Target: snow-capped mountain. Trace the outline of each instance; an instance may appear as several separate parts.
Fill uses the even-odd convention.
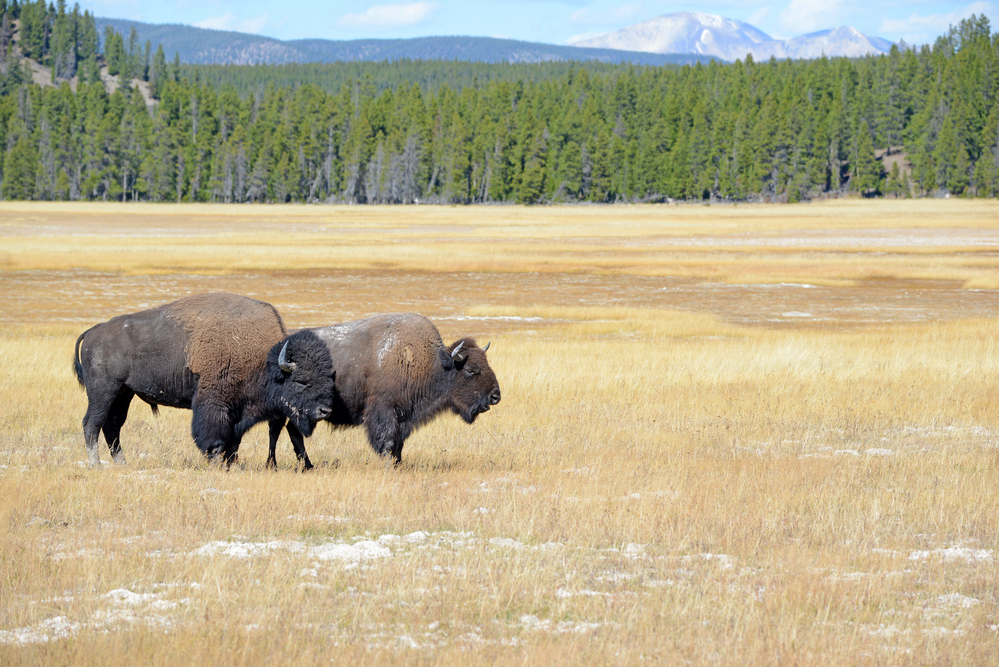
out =
[[[714,15],[695,12],[681,12],[661,16],[597,37],[577,42],[575,46],[661,53],[695,53],[714,56],[726,60],[744,59],[748,53],[756,60],[764,60],[774,56],[778,58],[808,58],[842,56],[854,57],[887,52],[892,44],[882,38],[868,37],[849,26],[812,33],[788,40],[777,40],[747,23]]]
[[[841,27],[834,29],[815,32],[784,41],[774,40],[776,45],[783,45],[784,55],[775,50],[774,55],[778,57],[799,58],[818,58],[824,55],[831,57],[835,56],[858,57],[870,54],[888,53],[893,43],[883,38],[866,36],[852,27]]]

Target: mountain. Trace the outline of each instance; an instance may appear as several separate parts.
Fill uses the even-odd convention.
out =
[[[664,15],[620,30],[576,43],[576,46],[657,53],[695,53],[732,61],[745,58],[750,53],[756,61],[772,58],[815,58],[823,55],[855,57],[871,54],[885,53],[891,48],[891,42],[877,37],[868,37],[853,28],[845,27],[812,33],[787,40],[776,40],[749,24],[713,15],[694,12],[682,12]]]
[[[475,37],[435,37],[384,40],[372,39],[338,41],[314,39],[284,41],[262,36],[229,31],[212,30],[177,24],[150,24],[119,19],[97,17],[95,21],[101,35],[106,26],[111,26],[127,38],[131,29],[135,28],[141,45],[149,40],[154,48],[161,43],[169,60],[177,52],[182,62],[194,64],[280,64],[309,62],[423,60],[453,60],[492,63],[529,63],[559,61],[591,61],[648,65],[707,63],[715,58],[709,55],[624,51],[601,47],[591,48],[553,45],[502,39]]]
[[[776,43],[784,45],[785,55],[773,54],[779,57],[800,58],[804,59],[818,58],[823,55],[830,56],[860,57],[870,54],[888,53],[893,43],[883,38],[866,36],[852,27],[841,27],[835,29],[819,31],[784,41],[775,40]]]
[[[714,15],[684,12],[665,15],[636,24],[611,33],[576,43],[577,46],[660,53],[674,52],[678,49],[684,52],[711,55],[727,60],[736,60],[764,44],[775,41],[763,32],[748,24]]]

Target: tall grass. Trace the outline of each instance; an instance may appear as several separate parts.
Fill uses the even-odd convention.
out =
[[[87,471],[80,421],[87,402],[69,367],[75,328],[57,320],[10,325],[0,335],[0,562],[0,661],[4,664],[404,663],[703,664],[992,664],[998,652],[999,415],[995,406],[999,361],[994,319],[949,319],[917,324],[887,319],[877,326],[739,326],[704,311],[539,302],[527,293],[515,304],[487,297],[492,284],[442,334],[450,340],[463,322],[495,321],[489,357],[503,390],[503,401],[470,427],[447,415],[408,439],[400,468],[388,470],[368,448],[362,431],[319,431],[306,442],[317,470],[297,475],[286,439],[279,446],[279,471],[266,472],[266,428],[258,427],[243,441],[238,468],[226,473],[202,461],[189,436],[190,413],[164,408],[156,419],[137,401],[122,434],[127,466]],[[853,202],[827,209],[858,226],[898,225],[909,204],[863,221]],[[563,216],[578,209],[503,209],[467,209],[468,216]],[[414,299],[412,282],[370,307],[384,312]],[[786,226],[798,211],[805,226],[816,207],[774,208]],[[581,216],[615,218],[619,209],[580,208]],[[163,261],[182,260],[164,245]],[[374,211],[399,223],[395,209]],[[464,247],[475,263],[478,246]]]

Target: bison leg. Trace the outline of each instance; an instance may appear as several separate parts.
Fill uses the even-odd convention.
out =
[[[94,469],[101,467],[98,445],[98,441],[102,426],[100,419],[92,415],[91,409],[89,406],[83,421],[84,432],[86,447],[88,455],[88,468]]]
[[[370,445],[379,455],[385,457],[392,456],[397,465],[401,460],[401,453],[405,437],[404,431],[399,423],[395,408],[389,406],[373,405],[367,409],[364,418],[364,422],[367,426],[367,434]]]
[[[125,465],[126,461],[121,451],[119,438],[121,429],[127,418],[130,403],[134,395],[131,390],[123,388],[113,401],[108,412],[103,425],[103,432],[113,460],[116,464]]]
[[[238,464],[238,447],[240,443],[238,441],[234,443],[230,442],[225,445],[222,451],[222,461],[228,471],[234,464]]]
[[[304,472],[314,467],[308,457],[304,444],[304,439],[301,432],[283,417],[274,419],[269,421],[269,452],[266,467],[273,470],[277,469],[276,458],[276,447],[281,431],[287,423],[288,434],[298,461],[299,468]]]
[[[302,472],[312,469],[314,467],[309,458],[304,445],[304,439],[302,433],[292,424],[288,422],[287,427],[288,434],[292,443],[295,454],[298,460],[298,465]]]
[[[276,444],[281,432],[285,425],[286,419],[282,417],[273,419],[268,422],[269,430],[269,450],[266,464],[266,468],[276,470],[277,466],[276,461]]]
[[[229,409],[225,406],[217,406],[206,400],[201,400],[200,390],[192,403],[193,414],[192,421],[192,435],[197,446],[207,458],[212,459],[221,456],[224,463],[230,466],[235,459],[239,444],[239,439],[234,436],[232,420],[229,415]]]
[[[98,445],[99,438],[117,394],[114,390],[108,391],[97,391],[88,386],[88,406],[83,421],[83,428],[88,457],[88,468],[94,469],[101,467]]]
[[[393,444],[391,453],[394,458],[396,466],[401,462],[401,454],[404,442],[401,437],[397,437]]]

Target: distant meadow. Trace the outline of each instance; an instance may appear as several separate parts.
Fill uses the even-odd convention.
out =
[[[999,208],[991,200],[851,200],[795,205],[487,207],[322,207],[0,202],[0,398],[0,664],[25,664],[525,664],[993,664],[999,651],[999,518],[998,299]],[[134,403],[121,435],[126,466],[113,465],[103,442],[101,470],[88,470],[81,424],[87,400],[70,367],[78,333],[100,321],[204,291],[230,291],[273,302],[290,328],[328,324],[380,312],[415,311],[432,318],[446,342],[470,334],[488,348],[504,399],[470,426],[448,414],[412,435],[395,469],[373,454],[361,430],[318,429],[305,443],[316,469],[300,474],[287,437],[278,442],[278,470],[266,470],[267,428],[256,426],[242,441],[238,465],[227,471],[203,459],[190,438],[191,412]]]

